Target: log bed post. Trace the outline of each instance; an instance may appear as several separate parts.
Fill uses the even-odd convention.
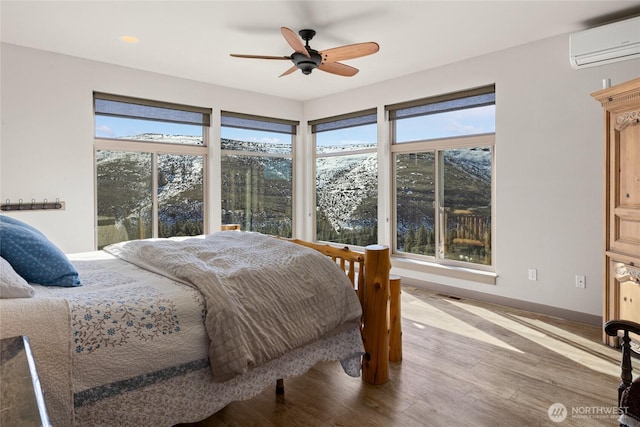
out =
[[[365,278],[362,298],[363,304],[363,340],[365,348],[365,353],[362,366],[363,380],[368,383],[376,385],[383,384],[388,381],[389,341],[389,301],[390,291],[389,287],[390,263],[389,248],[381,245],[370,245],[365,248]]]

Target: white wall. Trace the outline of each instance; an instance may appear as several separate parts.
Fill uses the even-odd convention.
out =
[[[1,89],[0,200],[62,199],[68,204],[64,212],[23,212],[13,215],[40,228],[67,253],[94,249],[93,135],[92,90],[211,107],[215,118],[221,109],[277,117],[305,121],[333,115],[495,83],[497,101],[496,148],[496,242],[493,251],[498,278],[495,286],[401,270],[409,277],[503,297],[594,315],[601,315],[603,266],[603,131],[601,107],[589,94],[601,88],[602,78],[611,78],[613,85],[639,76],[640,61],[636,60],[576,71],[569,66],[567,35],[546,40],[305,103],[266,96],[4,44],[1,53]],[[587,275],[587,289],[575,289],[574,275]],[[220,210],[215,191],[211,191],[213,225]],[[538,268],[538,281],[527,280],[527,268]],[[306,217],[307,208],[297,210],[297,220]],[[212,127],[212,142],[218,139],[217,130]],[[379,137],[383,147],[388,143],[386,136]],[[387,227],[381,243],[391,234]],[[384,222],[388,213],[384,209],[380,217]]]

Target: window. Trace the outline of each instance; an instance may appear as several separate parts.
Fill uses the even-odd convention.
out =
[[[378,201],[377,154],[377,117],[375,109],[347,115],[309,122],[314,137],[316,189],[315,193],[316,215],[316,240],[351,245],[364,246],[377,243],[377,205]]]
[[[242,230],[259,232],[284,237],[292,237],[293,199],[293,156],[294,136],[297,130],[298,122],[226,112],[222,112],[221,120],[222,224],[240,224]]]
[[[211,111],[207,109],[98,93],[94,93],[95,141],[97,210],[97,241],[99,250],[109,244],[133,239],[197,235],[205,232],[205,176],[207,156],[207,142]]]
[[[493,166],[495,135],[495,88],[492,86],[411,102],[387,106],[392,132],[395,207],[394,220],[394,252],[407,257],[426,258],[442,262],[480,267],[492,265],[491,251],[493,236],[492,229]]]

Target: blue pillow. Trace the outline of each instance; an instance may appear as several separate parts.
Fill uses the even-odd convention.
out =
[[[78,272],[61,250],[47,239],[42,233],[30,226],[25,227],[22,222],[12,223],[3,217],[0,223],[0,256],[10,263],[14,270],[28,282],[45,285],[70,287],[81,285]]]

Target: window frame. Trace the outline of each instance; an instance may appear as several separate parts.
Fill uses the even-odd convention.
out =
[[[435,103],[448,100],[492,92],[495,94],[495,84],[484,87],[392,105],[384,107],[388,113],[391,160],[391,219],[392,223],[391,250],[393,256],[402,259],[431,263],[443,266],[450,266],[486,272],[495,272],[496,258],[494,253],[496,234],[496,218],[495,201],[496,195],[495,162],[495,132],[439,138],[414,140],[405,142],[396,142],[396,120],[392,114],[393,110]],[[440,182],[441,171],[440,167],[442,151],[450,149],[483,148],[490,148],[491,152],[491,234],[490,239],[492,252],[490,264],[475,263],[444,258],[438,255],[441,239],[442,208],[443,203],[442,198],[443,186]],[[436,244],[434,256],[398,251],[397,220],[397,163],[396,159],[398,154],[420,153],[433,152],[435,165],[434,176],[434,231],[436,236]]]
[[[312,153],[311,166],[312,179],[311,186],[311,201],[313,208],[311,218],[311,230],[314,241],[336,246],[344,246],[344,244],[329,241],[317,240],[317,190],[316,186],[317,174],[317,160],[320,158],[326,158],[370,154],[375,154],[378,166],[376,172],[378,176],[376,184],[377,203],[376,208],[377,214],[375,218],[377,228],[379,228],[380,193],[379,188],[380,177],[378,173],[379,165],[379,142],[376,134],[375,146],[371,148],[353,150],[328,153],[318,153],[316,135],[319,133],[372,124],[378,125],[378,120],[377,107],[364,110],[308,121],[308,128],[310,129],[311,141],[311,155]],[[362,246],[354,245],[349,246],[362,249]]]
[[[152,154],[152,198],[152,238],[157,238],[159,229],[158,200],[158,156],[163,154],[201,156],[203,161],[203,229],[205,234],[209,232],[209,205],[208,201],[209,187],[209,136],[211,109],[199,107],[195,107],[172,103],[94,92],[93,97],[93,112],[94,126],[96,115],[109,115],[115,117],[124,117],[131,118],[124,115],[96,113],[95,104],[96,99],[112,100],[140,105],[170,109],[178,109],[191,112],[196,112],[203,115],[202,129],[203,145],[180,144],[148,141],[123,138],[111,138],[98,136],[94,127],[93,161],[94,191],[95,198],[94,203],[94,216],[95,232],[94,236],[95,248],[99,246],[98,235],[98,194],[97,151],[117,151],[148,154]],[[136,118],[147,120],[141,117]],[[165,120],[156,120],[162,122]]]

